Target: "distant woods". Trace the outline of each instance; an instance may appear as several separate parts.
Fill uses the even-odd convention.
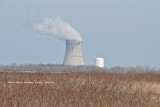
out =
[[[160,73],[160,69],[156,69],[155,67],[146,66],[142,67],[141,66],[133,67],[125,67],[117,66],[109,68],[101,68],[94,66],[65,66],[61,65],[45,64],[40,64],[36,65],[32,64],[27,64],[21,65],[11,64],[13,65],[8,65],[6,66],[0,65],[0,71],[42,71],[46,72],[44,71],[53,72],[93,72],[91,71],[100,72],[117,73],[147,73],[158,74]]]
[[[139,66],[135,67],[125,67],[117,66],[110,68],[101,68],[94,66],[65,66],[61,65],[45,64],[40,64],[36,65],[32,64],[28,64],[20,65],[13,64],[11,65],[6,66],[0,65],[0,71],[40,71],[57,72],[88,72],[95,71],[100,72],[117,73],[153,73],[155,74],[160,73],[160,69],[156,69],[155,67],[151,67],[147,66],[143,67]]]

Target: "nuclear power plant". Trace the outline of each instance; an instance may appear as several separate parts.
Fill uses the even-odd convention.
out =
[[[63,63],[63,65],[69,65],[76,66],[85,65],[83,58],[82,51],[82,38],[79,33],[79,32],[74,29],[71,25],[66,22],[62,21],[60,18],[57,18],[53,19],[45,19],[43,23],[38,24],[34,24],[33,29],[41,33],[49,35],[57,38],[61,40],[65,40],[66,42],[66,48],[65,57]],[[102,58],[96,58],[96,62],[95,66],[103,68],[104,66],[104,59]]]
[[[66,51],[64,60],[63,65],[85,65],[84,62],[82,54],[82,41],[72,40],[66,40]]]

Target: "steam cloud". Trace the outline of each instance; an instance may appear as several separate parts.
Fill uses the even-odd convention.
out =
[[[63,21],[59,18],[54,18],[56,19],[45,19],[43,23],[39,24],[37,24],[33,25],[34,30],[38,31],[38,32],[46,34],[52,36],[56,37],[62,40],[71,40],[82,41],[82,39],[79,33],[80,32],[77,32],[73,27],[72,29],[71,25]]]

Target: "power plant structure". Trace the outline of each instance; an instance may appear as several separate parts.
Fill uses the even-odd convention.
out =
[[[85,65],[84,62],[82,54],[82,41],[72,40],[66,40],[66,51],[64,60],[63,65],[71,65],[76,66]]]
[[[33,28],[37,31],[41,33],[53,36],[58,38],[62,40],[66,40],[66,50],[65,57],[63,63],[63,65],[70,65],[74,66],[85,65],[82,54],[82,39],[79,33],[67,23],[62,21],[60,18],[57,18],[53,20],[51,19],[45,19],[43,23],[34,25]],[[99,67],[104,68],[104,59],[102,58],[96,58],[96,61],[95,66]]]
[[[104,68],[104,59],[102,58],[96,58],[95,65],[96,66],[102,68]]]

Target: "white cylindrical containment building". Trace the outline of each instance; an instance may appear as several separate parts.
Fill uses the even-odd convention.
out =
[[[104,68],[104,59],[102,58],[96,58],[96,63],[94,64],[98,67]]]

